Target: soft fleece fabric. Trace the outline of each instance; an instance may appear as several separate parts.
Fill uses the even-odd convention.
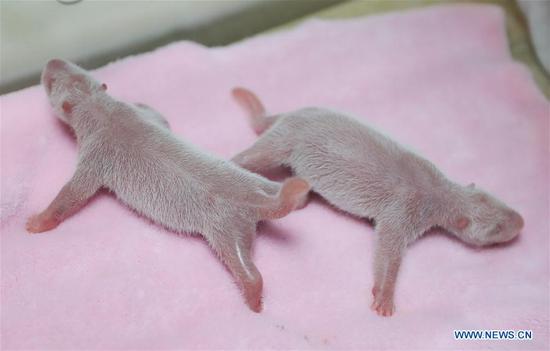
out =
[[[263,313],[256,314],[247,309],[228,272],[200,238],[171,233],[139,217],[106,192],[98,195],[85,208],[51,232],[29,236],[24,229],[26,218],[46,207],[75,169],[77,150],[73,137],[53,115],[41,86],[2,96],[1,308],[2,348],[107,349],[250,349],[283,348],[306,349],[426,349],[548,349],[549,121],[549,104],[537,90],[526,67],[512,61],[507,48],[503,12],[494,6],[455,5],[346,21],[311,20],[290,31],[260,36],[226,47],[210,49],[188,42],[178,42],[147,54],[126,58],[95,71],[95,75],[109,86],[110,93],[122,100],[147,103],[166,115],[175,134],[227,159],[252,143],[256,138],[239,106],[231,98],[230,89],[238,84],[256,91],[271,112],[287,111],[308,105],[320,105],[351,112],[432,160],[453,179],[466,184],[473,181],[502,199],[524,216],[526,225],[518,241],[490,249],[474,249],[436,230],[413,245],[404,260],[396,292],[397,313],[391,318],[381,318],[370,310],[374,232],[368,222],[339,213],[317,197],[304,209],[260,227],[254,257],[265,281]],[[459,341],[452,336],[455,329],[532,329],[533,341]]]

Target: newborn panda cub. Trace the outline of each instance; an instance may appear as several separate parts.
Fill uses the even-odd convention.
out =
[[[52,106],[58,117],[72,128],[80,148],[76,172],[45,211],[28,219],[27,230],[34,233],[50,230],[76,211],[101,187],[109,188],[123,202],[140,214],[174,232],[201,233],[231,272],[242,290],[248,306],[254,311],[261,311],[262,277],[251,259],[250,252],[258,221],[283,217],[303,203],[309,189],[308,182],[298,178],[290,178],[281,185],[243,169],[230,162],[201,151],[178,138],[170,131],[169,124],[159,113],[143,104],[131,104],[118,101],[106,93],[106,84],[100,84],[84,70],[69,62],[53,59],[43,69],[42,82]]]
[[[505,242],[515,238],[523,226],[523,219],[519,214],[497,199],[472,185],[464,186],[451,182],[429,161],[411,152],[374,130],[343,114],[320,108],[307,108],[272,116],[266,116],[264,107],[254,93],[242,88],[235,88],[232,95],[248,112],[253,129],[262,136],[248,149],[235,156],[232,161],[245,168],[257,172],[280,166],[290,167],[295,175],[307,180],[311,185],[313,190],[337,208],[356,216],[374,220],[377,239],[374,263],[374,284],[372,291],[374,298],[371,308],[383,316],[390,316],[394,311],[394,291],[397,274],[405,248],[432,227],[442,227],[467,243],[479,246]]]

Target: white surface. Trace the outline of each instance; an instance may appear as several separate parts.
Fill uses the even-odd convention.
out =
[[[52,0],[46,1],[9,1],[1,0],[1,85],[5,86],[18,80],[36,77],[45,63],[51,58],[59,57],[78,62],[84,61],[102,54],[112,52],[175,32],[206,25],[221,17],[237,13],[269,0],[194,1],[101,1],[85,0],[73,5],[64,5]]]
[[[537,55],[547,72],[550,73],[550,0],[518,0],[518,3],[527,18],[531,35],[535,49]]]

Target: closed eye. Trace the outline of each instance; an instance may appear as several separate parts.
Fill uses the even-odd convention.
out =
[[[86,86],[81,82],[78,81],[73,83],[73,88],[79,92],[82,93],[86,93],[88,90]]]

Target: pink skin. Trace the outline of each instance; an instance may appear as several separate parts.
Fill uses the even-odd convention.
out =
[[[258,172],[281,166],[290,167],[294,174],[308,181],[314,191],[336,207],[358,217],[374,219],[377,241],[374,263],[374,280],[372,309],[382,316],[391,316],[394,312],[394,294],[397,276],[403,255],[407,246],[429,229],[436,226],[444,228],[469,244],[480,246],[506,242],[518,235],[523,226],[523,219],[519,214],[497,199],[472,185],[462,186],[449,180],[429,161],[409,151],[387,137],[349,117],[340,113],[320,108],[308,108],[273,116],[266,116],[264,106],[253,93],[243,88],[234,88],[233,95],[248,113],[252,128],[261,136],[251,147],[235,156],[233,161],[244,168]]]
[[[157,112],[144,104],[130,104],[118,101],[106,94],[106,84],[99,84],[85,71],[72,63],[55,59],[48,63],[42,74],[42,82],[57,116],[74,130],[79,147],[79,158],[76,172],[45,211],[29,218],[26,227],[30,233],[43,232],[54,228],[84,205],[102,187],[110,189],[121,201],[140,214],[175,232],[200,233],[227,266],[242,290],[247,304],[255,313],[261,310],[262,277],[251,258],[251,247],[258,221],[283,217],[302,204],[310,188],[307,182],[299,178],[288,179],[282,184],[274,182],[243,169],[230,162],[205,153],[177,138],[170,130],[168,122]]]

